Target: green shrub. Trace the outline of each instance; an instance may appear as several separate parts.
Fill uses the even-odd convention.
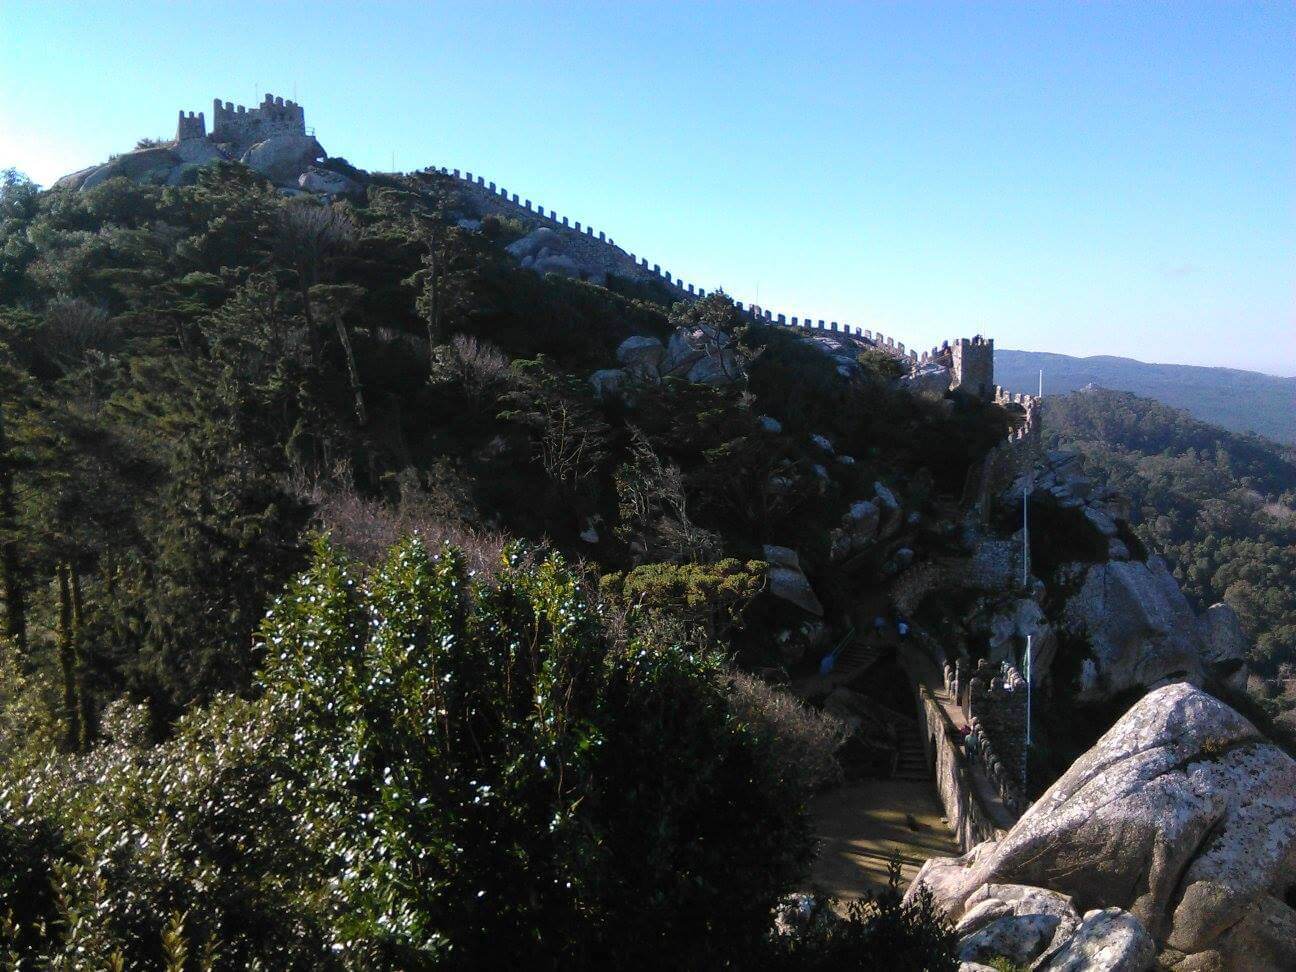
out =
[[[490,582],[471,579],[460,554],[448,548],[435,558],[416,540],[398,545],[381,567],[366,577],[325,546],[311,568],[273,607],[262,632],[268,656],[256,702],[221,700],[180,720],[173,740],[141,748],[143,712],[115,706],[104,719],[107,742],[91,752],[0,772],[0,914],[14,915],[8,933],[0,928],[0,959],[56,965],[80,955],[81,967],[157,967],[179,954],[212,955],[215,969],[581,967],[611,961],[634,967],[763,949],[771,907],[804,866],[809,848],[802,781],[780,773],[772,728],[741,716],[727,701],[725,672],[713,655],[663,638],[664,628],[640,626],[617,638],[560,560],[537,561],[516,547]]]
[[[764,587],[768,565],[760,561],[744,562],[729,558],[710,564],[678,564],[666,563],[644,564],[628,572],[605,575],[600,582],[603,591],[634,609],[650,612],[663,612],[702,626],[710,638],[722,637],[733,625],[739,623],[745,610]]]
[[[959,966],[956,950],[957,939],[952,926],[940,912],[929,889],[922,885],[911,900],[905,901],[900,890],[901,863],[897,857],[890,861],[888,890],[847,904],[844,915],[838,915],[828,904],[816,909],[802,934],[786,936],[776,943],[781,946],[781,968],[822,972],[841,969],[886,969],[898,972],[954,972]]]
[[[865,349],[858,352],[856,359],[866,373],[879,380],[890,381],[900,377],[906,373],[906,366],[894,356],[883,351],[872,349]]]

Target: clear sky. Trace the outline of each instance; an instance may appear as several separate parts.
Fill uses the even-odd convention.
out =
[[[210,110],[213,97],[252,105],[266,91],[297,99],[327,150],[367,169],[449,166],[472,171],[596,228],[688,280],[782,312],[867,325],[919,347],[980,330],[1004,347],[1248,368],[1296,376],[1296,4],[1240,3],[849,4],[558,2],[181,3],[0,0],[0,166],[15,165],[44,184],[148,137],[173,134],[177,109]]]

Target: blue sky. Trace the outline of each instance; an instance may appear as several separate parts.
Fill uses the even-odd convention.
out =
[[[1296,4],[489,3],[115,3],[0,0],[0,166],[15,165],[43,183],[132,146],[138,137],[172,134],[178,108],[210,111],[213,96],[251,105],[267,90],[300,101],[326,150],[363,167],[413,169],[433,164],[468,169],[600,230],[686,279],[786,313],[860,323],[919,347],[980,330],[1005,347],[1239,367],[1296,376]]]

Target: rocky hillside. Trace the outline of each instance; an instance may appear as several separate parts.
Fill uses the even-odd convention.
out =
[[[1049,439],[1080,452],[1095,479],[1125,498],[1124,513],[1141,544],[1164,555],[1172,572],[1196,608],[1224,601],[1237,613],[1249,648],[1247,660],[1253,674],[1247,688],[1259,711],[1291,746],[1296,740],[1296,591],[1289,580],[1296,569],[1296,452],[1255,436],[1244,436],[1195,420],[1183,412],[1125,393],[1092,390],[1048,399]]]
[[[850,766],[870,775],[894,771],[900,745],[882,705],[854,699],[849,722],[812,689],[795,699],[780,686],[813,682],[870,632],[900,631],[945,680],[969,741],[959,763],[1031,834],[1044,792],[1069,794],[1106,763],[1079,754],[1121,749],[1127,719],[1179,697],[1202,753],[1230,771],[1191,770],[1207,831],[1249,798],[1230,759],[1283,786],[1288,771],[1242,721],[1188,683],[1222,694],[1247,681],[1253,646],[1230,606],[1193,604],[1141,534],[1125,493],[1102,482],[1080,452],[1043,448],[1040,403],[956,372],[989,345],[967,341],[918,361],[877,336],[778,325],[721,293],[697,294],[603,241],[440,170],[376,176],[324,157],[312,136],[275,135],[244,150],[186,159],[196,139],[131,152],[43,192],[11,173],[0,196],[0,668],[0,855],[20,878],[0,881],[0,911],[16,915],[0,959],[53,965],[79,954],[143,965],[204,941],[234,967],[337,968],[579,966],[599,963],[815,968],[833,959],[868,966],[904,944],[916,969],[950,967],[949,934],[929,908],[891,902],[847,920],[812,919],[804,936],[769,937],[770,911],[806,870],[808,795]],[[1095,918],[1081,893],[1076,913],[1054,910],[1071,955],[1120,933],[1134,948],[1233,949],[1216,914],[1186,931],[1125,895]],[[955,914],[976,889],[948,879],[938,897]],[[1037,703],[1026,749],[1025,672]],[[976,880],[1006,882],[989,863]],[[1247,908],[1269,904],[1248,884]],[[1278,867],[1256,851],[1256,874]],[[1289,835],[1271,834],[1283,862]]]

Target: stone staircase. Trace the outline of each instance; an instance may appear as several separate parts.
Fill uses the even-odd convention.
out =
[[[914,781],[930,781],[932,777],[926,756],[923,741],[920,737],[916,720],[897,720],[895,726],[898,735],[899,757],[892,779]]]
[[[881,656],[882,652],[877,644],[856,640],[847,645],[837,657],[833,670],[834,681],[840,684],[846,684],[872,666]]]
[[[927,762],[925,750],[916,720],[889,708],[888,713],[898,737],[899,755],[892,779],[911,781],[930,781],[932,777]],[[847,685],[863,674],[879,660],[889,645],[881,645],[874,641],[855,640],[846,646],[838,657],[833,672],[833,679],[837,684]]]

